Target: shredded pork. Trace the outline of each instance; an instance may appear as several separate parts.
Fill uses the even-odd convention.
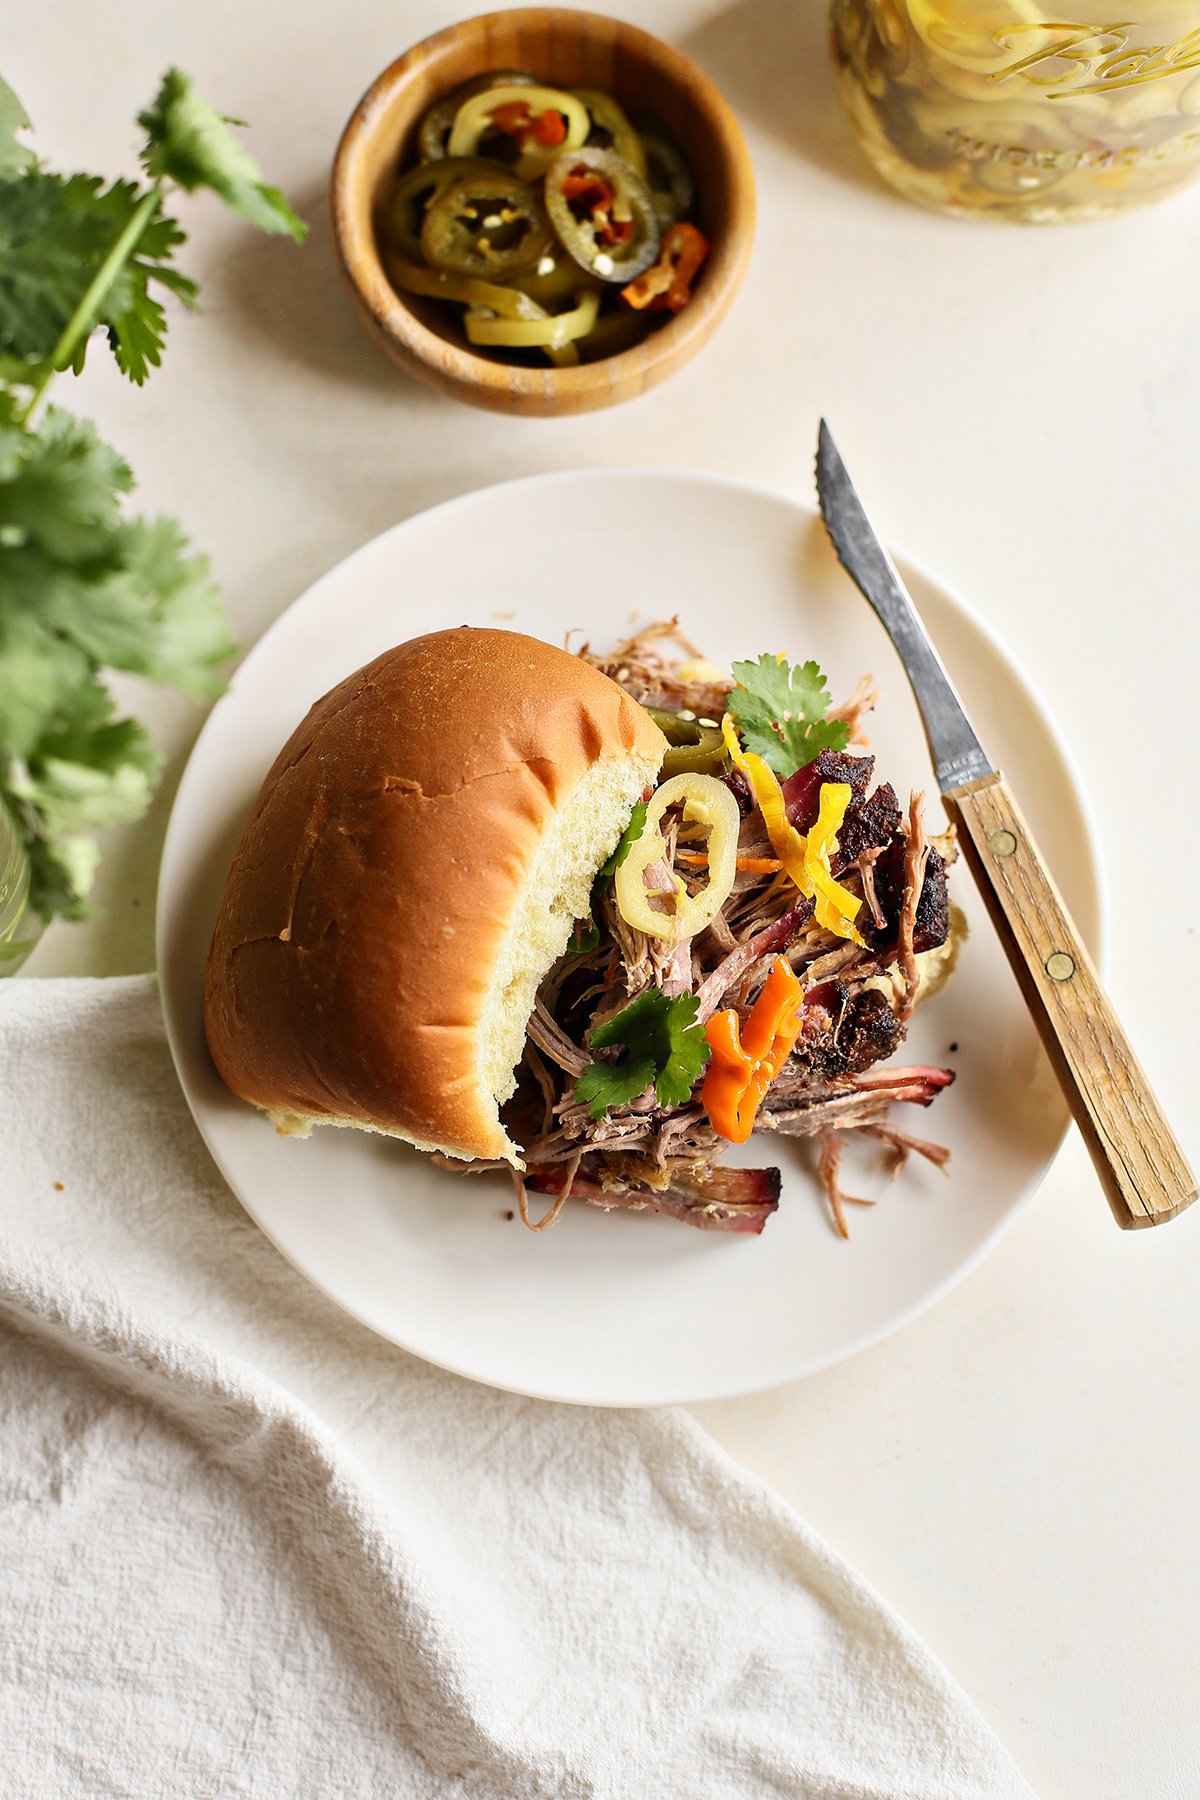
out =
[[[854,752],[826,752],[783,784],[789,816],[800,832],[812,827],[824,781],[848,782],[854,796],[839,831],[832,873],[864,902],[858,921],[865,943],[848,942],[817,923],[812,904],[778,868],[740,870],[722,910],[694,940],[671,945],[631,927],[618,912],[610,884],[598,901],[596,947],[565,955],[545,979],[534,1007],[516,1095],[505,1111],[506,1126],[523,1150],[527,1174],[516,1177],[520,1217],[537,1231],[553,1224],[569,1196],[597,1206],[659,1211],[705,1229],[758,1233],[779,1202],[778,1169],[721,1169],[723,1144],[704,1114],[696,1092],[681,1106],[660,1106],[652,1087],[597,1119],[574,1096],[575,1081],[590,1061],[618,1053],[589,1050],[588,1033],[652,985],[670,996],[695,994],[700,1024],[730,1005],[744,1021],[777,958],[784,955],[802,981],[805,1003],[802,1035],[764,1099],[755,1130],[812,1140],[835,1228],[847,1236],[846,1207],[857,1199],[842,1187],[840,1166],[847,1133],[882,1144],[894,1170],[913,1151],[944,1167],[948,1152],[897,1127],[887,1117],[897,1102],[927,1106],[954,1077],[947,1069],[892,1065],[917,999],[920,953],[943,943],[948,927],[945,868],[954,844],[925,837],[922,796],[913,795],[905,815],[888,784],[873,785],[874,760],[865,750],[864,722],[877,697],[869,678],[832,715],[849,723]],[[637,700],[709,726],[720,721],[729,685],[670,620],[653,624],[606,656],[579,652]],[[670,816],[664,824],[666,855],[646,872],[647,889],[669,894],[681,877],[692,892],[707,880],[706,870],[677,857],[679,820]],[[761,816],[739,775],[728,777],[742,812],[739,857],[769,861],[772,851]],[[553,1204],[535,1221],[530,1215],[527,1193],[550,1196]]]

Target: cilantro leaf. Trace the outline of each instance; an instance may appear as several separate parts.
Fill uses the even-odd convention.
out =
[[[166,288],[186,307],[193,310],[197,303],[197,285],[169,262],[176,247],[185,241],[185,235],[176,223],[159,210],[140,233],[135,253],[123,264],[106,296],[99,319],[108,326],[109,342],[120,370],[140,386],[151,368],[159,366],[166,333],[166,317],[161,303],[148,291],[151,280]]]
[[[611,877],[624,863],[634,842],[640,837],[644,829],[647,815],[648,803],[644,801],[637,801],[633,807],[629,822],[610,857],[602,864],[597,872],[597,878]]]
[[[158,758],[145,728],[132,719],[112,720],[112,699],[94,676],[76,687],[54,726],[37,742],[27,758],[12,759],[0,775],[0,800],[22,828],[31,863],[31,905],[46,917],[57,913],[76,920],[86,915],[85,900],[99,855],[90,832],[139,818],[144,813],[158,776]]]
[[[28,169],[35,161],[33,149],[17,141],[17,133],[29,127],[31,123],[18,97],[0,76],[0,181]]]
[[[600,930],[593,915],[590,913],[585,919],[577,919],[574,923],[571,936],[568,941],[567,952],[574,955],[588,954],[598,948],[600,941]]]
[[[590,1104],[592,1119],[598,1119],[611,1108],[631,1102],[653,1081],[658,1102],[665,1107],[685,1104],[709,1057],[710,1049],[703,1031],[697,1026],[698,1002],[693,994],[669,998],[658,988],[647,988],[616,1015],[589,1033],[592,1048],[624,1047],[630,1054],[619,1063],[594,1061],[580,1075],[574,1089],[576,1100]]]
[[[101,439],[90,422],[49,406],[35,432],[8,422],[0,427],[0,588],[7,592],[18,578],[19,552],[31,552],[60,564],[95,567],[98,558],[108,563],[116,557],[111,537],[121,523],[120,498],[134,487],[129,465]]]
[[[123,203],[131,184],[120,184],[103,196],[101,177],[81,175],[66,177],[35,169],[0,185],[0,346],[11,356],[34,365],[50,357],[90,282],[118,237],[132,209]]]
[[[75,923],[89,917],[85,898],[92,886],[100,858],[100,849],[94,838],[85,832],[52,840],[33,834],[26,827],[26,847],[30,864],[30,906],[46,920],[59,916]]]
[[[87,655],[69,643],[58,643],[32,621],[6,612],[0,614],[0,776],[7,758],[28,756],[44,732],[65,715],[91,677],[91,662]]]
[[[73,725],[45,739],[38,747],[32,763],[11,770],[6,787],[17,802],[37,811],[40,830],[49,836],[74,833],[86,829],[102,829],[140,817],[148,803],[158,771],[158,760],[144,727],[130,718],[91,728]]]
[[[103,668],[124,669],[204,699],[223,687],[219,667],[232,652],[206,558],[192,553],[178,525],[168,519],[126,518],[120,502],[133,483],[129,469],[86,421],[49,407],[37,429],[20,426],[10,397],[0,396],[0,802],[16,820],[30,855],[32,904],[45,916],[83,917],[97,854],[89,832],[142,816],[157,778],[157,761],[145,730],[133,720],[113,720],[113,702],[99,675]]]
[[[237,649],[228,633],[207,557],[190,551],[180,526],[168,517],[152,519],[134,518],[123,525],[117,540],[121,561],[89,594],[87,607],[60,619],[60,629],[101,665],[137,674],[197,699],[212,699],[226,686],[219,669]]]
[[[257,164],[228,128],[237,121],[225,119],[198,94],[187,76],[174,67],[167,72],[154,103],[138,116],[148,138],[142,154],[143,165],[153,178],[168,178],[190,192],[205,186],[218,194],[231,209],[265,231],[289,234],[298,242],[303,242],[308,226],[296,215],[279,189],[264,184]]]
[[[224,687],[219,668],[233,653],[206,558],[191,552],[178,526],[172,520],[125,519],[119,501],[132,485],[130,470],[85,421],[50,407],[36,432],[16,427],[0,413],[0,754],[23,755],[60,715],[65,696],[97,666],[127,670],[199,698],[212,698]]]
[[[133,182],[120,180],[105,188],[100,177],[81,175],[67,177],[36,170],[0,183],[0,348],[13,363],[28,365],[26,379],[32,380],[54,352],[96,274],[147,196]],[[92,317],[83,319],[68,364],[78,372],[83,366],[88,337],[97,324],[105,326],[120,369],[139,385],[160,361],[166,326],[164,310],[148,289],[151,281],[159,281],[187,305],[195,304],[196,285],[169,264],[184,235],[175,222],[156,209],[137,235],[136,246],[114,274]]]
[[[585,1068],[577,1080],[574,1092],[577,1101],[590,1104],[591,1117],[597,1121],[611,1108],[627,1104],[638,1097],[654,1079],[655,1065],[652,1055],[645,1054],[631,1058],[620,1066],[595,1061]]]
[[[831,697],[823,674],[814,660],[795,667],[766,653],[756,660],[733,663],[732,674],[739,685],[728,694],[725,705],[739,726],[747,750],[758,753],[779,777],[786,777],[808,764],[824,749],[842,750],[849,741],[849,727],[844,721],[826,719]]]

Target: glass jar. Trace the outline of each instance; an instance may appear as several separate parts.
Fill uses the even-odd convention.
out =
[[[1194,0],[1133,0],[1123,9],[1105,0],[1070,0],[1053,11],[1027,0],[832,0],[832,39],[840,91],[858,136],[880,174],[908,197],[944,212],[991,215],[1036,223],[1093,219],[1174,193],[1200,172],[1200,14]]]
[[[0,977],[14,972],[27,957],[41,934],[44,924],[29,904],[30,871],[28,858],[4,805],[0,802]]]

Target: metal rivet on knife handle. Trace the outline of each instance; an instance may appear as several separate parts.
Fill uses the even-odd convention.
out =
[[[1002,828],[994,831],[990,834],[988,841],[993,853],[999,858],[1003,858],[1013,855],[1017,848],[1017,839],[1011,831]]]
[[[1047,959],[1045,964],[1046,972],[1057,982],[1064,982],[1070,980],[1076,972],[1076,965],[1074,959],[1066,952],[1058,951],[1051,954]]]

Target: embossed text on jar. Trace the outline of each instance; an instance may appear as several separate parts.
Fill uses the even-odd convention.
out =
[[[882,175],[907,195],[946,212],[985,213],[1038,222],[1094,218],[1173,193],[1200,173],[1200,31],[1194,8],[1174,0],[1131,6],[1132,18],[1082,0],[1057,15],[1027,0],[987,0],[976,6],[953,0],[833,0],[833,43],[840,90],[861,142]]]

